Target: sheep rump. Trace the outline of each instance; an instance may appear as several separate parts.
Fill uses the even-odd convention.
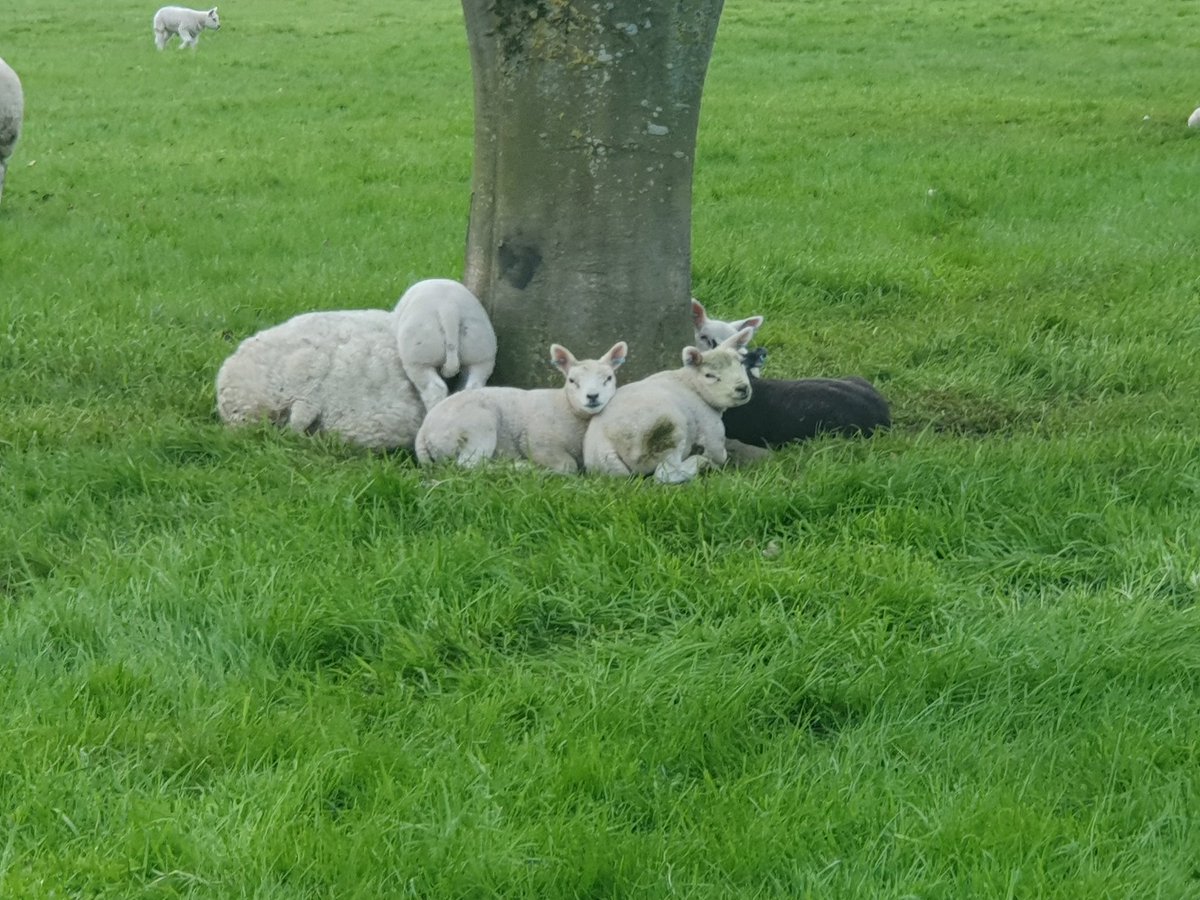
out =
[[[16,73],[4,60],[0,58],[0,199],[2,199],[5,179],[9,160],[13,152],[20,133],[23,119],[23,94],[21,82]]]
[[[304,313],[245,339],[220,368],[216,381],[217,407],[221,419],[232,426],[266,421],[302,433],[335,432],[351,443],[373,449],[412,449],[425,412],[418,394],[401,367],[395,339],[395,321],[392,311],[368,309]]]
[[[477,389],[485,385],[494,368],[497,346],[495,332],[481,303],[463,284],[449,279],[426,279],[413,285],[402,295],[395,308],[396,338],[403,368],[429,410],[451,393],[447,380],[456,379],[461,390]]]

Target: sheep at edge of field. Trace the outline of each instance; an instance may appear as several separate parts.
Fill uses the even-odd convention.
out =
[[[1200,128],[1200,108],[1193,111],[1189,118],[1187,123],[1189,127],[1196,128]]]
[[[221,366],[216,379],[217,410],[220,418],[230,426],[266,422],[305,434],[332,431],[351,443],[373,449],[412,449],[425,412],[422,401],[403,370],[396,344],[395,316],[392,310],[363,309],[357,310],[309,312],[246,338]]]
[[[696,477],[707,465],[724,465],[727,455],[721,412],[748,401],[751,394],[750,379],[744,367],[741,352],[754,332],[747,326],[706,352],[690,346],[683,349],[683,368],[659,372],[619,388],[604,410],[590,421],[584,440],[584,462],[586,471],[612,475],[652,475],[661,483],[681,483]]]
[[[217,7],[205,11],[176,6],[164,6],[156,12],[153,19],[153,28],[156,47],[160,51],[164,49],[171,35],[178,35],[181,40],[180,49],[196,46],[201,32],[206,28],[217,30],[221,27]]]
[[[597,360],[578,360],[564,347],[554,343],[550,349],[552,363],[565,377],[564,387],[527,390],[509,387],[488,387],[454,394],[430,410],[415,439],[417,459],[423,465],[450,458],[468,468],[493,458],[525,460],[559,473],[574,474],[581,470],[584,434],[592,417],[600,413],[617,391],[615,371],[625,360],[628,348],[625,342],[618,342]]]
[[[4,60],[0,58],[0,198],[2,198],[4,184],[8,163],[20,134],[23,117],[23,93],[21,83],[16,73]]]
[[[480,301],[461,283],[447,279],[427,279],[412,285],[402,296],[396,306],[396,335],[402,367],[419,392],[426,409],[431,410],[451,392],[447,381],[461,375],[459,387],[464,391],[483,387],[493,371],[497,348],[496,334]]]
[[[744,328],[750,328],[752,333],[758,330],[764,323],[764,318],[758,314],[739,321],[725,321],[712,319],[708,317],[704,306],[697,299],[691,298],[691,307],[695,336],[696,346],[703,350],[712,349]]]

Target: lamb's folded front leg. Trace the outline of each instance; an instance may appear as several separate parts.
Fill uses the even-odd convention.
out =
[[[711,460],[701,454],[693,455],[684,459],[679,459],[677,454],[672,454],[669,458],[662,460],[656,468],[654,475],[656,481],[665,484],[678,484],[687,482],[697,477],[706,468],[711,464]]]

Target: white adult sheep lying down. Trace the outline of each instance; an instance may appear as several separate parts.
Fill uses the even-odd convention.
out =
[[[4,60],[0,58],[0,198],[2,198],[7,166],[20,133],[23,117],[23,93],[21,83],[16,73]]]
[[[335,432],[351,443],[374,449],[412,448],[425,412],[421,399],[402,369],[396,343],[394,312],[387,310],[364,309],[305,313],[247,338],[222,365],[216,379],[217,411],[224,422],[235,426],[265,421],[302,433]]]
[[[445,380],[460,376],[460,387],[465,390],[483,387],[493,371],[497,347],[496,336],[487,314],[479,300],[461,283],[447,279],[426,279],[411,286],[400,299],[395,307],[397,336],[400,356],[405,372],[416,387],[427,409],[431,409],[448,396],[450,390]]]
[[[196,46],[201,32],[206,28],[216,30],[220,28],[220,23],[217,6],[205,11],[176,6],[164,6],[157,11],[153,20],[153,28],[156,46],[160,51],[164,49],[171,35],[177,34],[181,40],[180,49]]]
[[[488,387],[454,394],[430,410],[416,437],[416,456],[423,465],[450,458],[465,466],[473,466],[492,458],[526,459],[538,465],[565,474],[577,473],[582,465],[584,435],[591,418],[603,410],[616,391],[615,370],[626,360],[627,344],[620,341],[598,360],[576,360],[569,350],[557,344],[551,346],[551,360],[567,380],[562,388],[525,390],[508,387]]]
[[[721,412],[748,401],[751,395],[750,382],[740,352],[751,338],[754,329],[746,327],[706,352],[691,346],[683,350],[683,368],[657,373],[619,388],[605,409],[590,422],[584,440],[584,461],[586,470],[613,475],[653,475],[662,483],[679,483],[695,477],[706,464],[723,465],[727,457]]]
[[[703,350],[712,349],[744,328],[750,328],[752,333],[763,325],[765,319],[758,314],[739,321],[725,321],[712,319],[707,316],[705,308],[698,300],[692,298],[691,305],[696,345]]]

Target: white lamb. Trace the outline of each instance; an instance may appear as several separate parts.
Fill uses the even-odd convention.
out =
[[[691,346],[683,350],[683,368],[658,373],[619,388],[605,409],[590,422],[584,441],[584,461],[586,470],[612,475],[653,475],[662,483],[678,483],[692,479],[708,464],[723,465],[727,458],[722,411],[749,401],[752,388],[740,354],[754,332],[748,326],[706,352]]]
[[[1188,119],[1187,123],[1189,127],[1196,128],[1200,128],[1200,108],[1196,108],[1192,113]]]
[[[4,60],[0,58],[0,199],[2,196],[8,161],[11,156],[20,133],[23,117],[23,95],[21,83],[16,73]]]
[[[426,409],[431,409],[451,392],[445,380],[461,375],[460,387],[465,390],[483,387],[494,369],[497,346],[495,333],[485,310],[477,298],[459,282],[447,279],[429,279],[413,284],[402,296],[396,306],[396,326],[400,357],[404,370],[420,394]]]
[[[365,309],[305,313],[247,338],[222,365],[216,379],[217,407],[221,419],[232,426],[267,421],[302,433],[335,432],[351,443],[374,449],[412,448],[425,411],[419,396],[402,369],[396,343],[394,311]]]
[[[176,6],[166,6],[159,9],[154,16],[153,27],[156,46],[160,51],[164,49],[171,35],[178,35],[181,40],[180,49],[196,46],[201,32],[206,28],[217,30],[221,27],[217,7],[205,11]]]
[[[551,345],[551,361],[565,376],[564,388],[524,390],[510,387],[490,387],[454,394],[430,410],[416,437],[416,456],[423,465],[449,458],[468,468],[491,458],[522,459],[563,474],[574,474],[581,468],[584,436],[589,420],[603,410],[616,391],[615,370],[626,360],[627,344],[619,341],[599,360],[577,360],[564,346]]]
[[[691,306],[696,342],[700,349],[711,349],[744,328],[750,328],[752,333],[762,326],[764,318],[758,314],[739,321],[724,321],[711,319],[707,316],[705,308],[698,300],[692,297]]]

